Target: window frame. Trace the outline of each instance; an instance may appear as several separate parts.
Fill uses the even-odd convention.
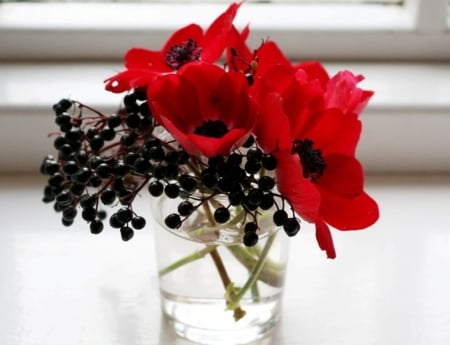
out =
[[[252,33],[250,44],[257,47],[260,40],[269,37],[276,40],[289,57],[294,59],[351,60],[450,60],[450,38],[448,8],[447,0],[405,0],[403,5],[357,4],[340,5],[336,4],[274,3],[245,3],[241,8],[235,22],[240,29],[250,22]],[[133,45],[157,50],[174,30],[195,21],[205,27],[227,6],[223,3],[219,4],[206,3],[178,4],[165,3],[4,3],[0,5],[0,60],[114,60],[121,59],[125,51]]]
[[[371,5],[371,16],[367,17],[366,7],[358,6],[286,6],[246,3],[241,9],[236,22],[239,28],[250,22],[253,34],[251,44],[256,48],[267,35],[278,42],[291,59],[322,59],[331,75],[338,70],[348,69],[365,76],[364,88],[375,90],[375,96],[362,116],[365,131],[358,149],[358,156],[369,173],[450,173],[450,139],[447,132],[450,126],[450,38],[447,19],[443,13],[444,0],[407,0],[404,7]],[[224,8],[224,4],[201,4],[178,8],[168,4],[124,4],[120,6],[103,4],[104,17],[97,18],[91,4],[53,4],[41,8],[0,3],[0,147],[8,148],[14,146],[14,150],[0,150],[0,173],[34,172],[43,157],[48,153],[49,141],[45,134],[54,130],[49,112],[52,104],[61,97],[70,97],[107,111],[115,111],[121,98],[103,90],[103,80],[123,69],[122,56],[133,45],[157,50],[174,30],[192,21],[207,26]],[[16,128],[27,134],[27,140],[18,140]],[[293,21],[294,9],[301,10],[302,18]],[[291,17],[276,22],[286,10]],[[135,17],[131,24],[123,23],[132,13]],[[77,18],[83,11],[87,12],[82,21]],[[359,19],[350,23],[346,22],[347,17]],[[114,25],[113,17],[121,19],[118,25]],[[172,14],[169,20],[163,16],[167,13]],[[51,12],[53,20],[47,20]]]

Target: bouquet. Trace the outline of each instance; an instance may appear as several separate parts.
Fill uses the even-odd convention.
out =
[[[246,247],[254,247],[266,233],[267,220],[282,228],[287,236],[296,236],[303,221],[314,224],[318,245],[329,258],[335,258],[336,254],[330,229],[345,230],[365,229],[378,219],[378,205],[364,190],[363,168],[354,155],[362,127],[359,117],[374,92],[357,87],[363,77],[346,70],[330,76],[319,61],[306,61],[293,64],[274,41],[264,38],[257,47],[250,48],[246,42],[250,32],[249,25],[238,31],[233,22],[241,3],[233,3],[205,31],[195,23],[182,28],[172,34],[160,51],[133,47],[125,54],[125,70],[105,80],[105,90],[116,93],[125,93],[122,104],[116,113],[108,115],[79,101],[63,99],[54,105],[55,121],[60,131],[52,134],[57,155],[44,158],[40,171],[48,177],[43,200],[54,205],[54,209],[62,214],[62,223],[70,227],[79,212],[93,234],[100,234],[106,225],[120,230],[122,240],[127,241],[146,225],[145,215],[135,214],[133,203],[137,196],[148,194],[153,198],[165,197],[176,201],[176,208],[164,215],[164,225],[173,231],[180,231],[187,222],[198,221],[197,228],[183,235],[196,241],[198,235],[211,243],[226,242],[220,231],[221,225],[234,229],[232,236]],[[212,230],[205,230],[205,221]],[[112,208],[108,215],[104,208]]]

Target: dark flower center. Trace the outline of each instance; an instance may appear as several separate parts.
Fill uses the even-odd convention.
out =
[[[208,120],[203,122],[203,124],[195,129],[194,133],[200,135],[208,137],[216,138],[220,138],[224,136],[229,131],[225,124],[221,121],[217,120],[213,121],[212,120]]]
[[[174,45],[167,51],[165,59],[170,68],[174,70],[178,70],[180,68],[185,64],[190,62],[199,61],[202,50],[193,39],[189,38],[188,40],[179,45]]]
[[[320,176],[322,176],[326,166],[325,162],[323,158],[319,149],[313,149],[313,142],[309,139],[305,139],[303,140],[294,140],[292,148],[292,153],[296,153],[299,155],[303,168],[303,177],[308,178],[313,182],[317,182]]]

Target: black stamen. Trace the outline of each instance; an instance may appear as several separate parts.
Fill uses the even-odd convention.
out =
[[[175,45],[170,48],[166,54],[165,58],[167,63],[172,70],[177,70],[187,63],[197,61],[199,61],[202,50],[193,39],[189,38],[188,40],[179,45]]]
[[[208,120],[204,122],[203,123],[203,124],[195,129],[194,133],[200,135],[207,136],[205,137],[219,138],[223,137],[227,132],[228,134],[228,129],[222,121],[217,120],[213,121],[212,120]]]
[[[292,148],[292,153],[296,153],[299,155],[303,168],[303,177],[308,178],[313,182],[317,182],[320,176],[322,176],[325,169],[326,165],[324,160],[319,149],[313,149],[313,142],[309,139],[305,139],[303,140],[294,140]]]

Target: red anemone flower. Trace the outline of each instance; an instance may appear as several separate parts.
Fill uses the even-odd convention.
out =
[[[305,115],[289,114],[294,141],[293,152],[298,154],[302,163],[304,177],[309,178],[319,191],[321,196],[319,211],[319,217],[316,221],[316,234],[320,247],[326,250],[329,257],[334,257],[335,253],[328,224],[339,230],[354,230],[363,229],[373,224],[378,218],[378,207],[376,203],[364,190],[364,178],[362,166],[355,157],[355,152],[361,131],[361,123],[358,116],[373,93],[359,88],[355,85],[362,78],[353,76],[350,72],[342,72],[327,82],[327,87],[324,93],[324,109],[319,113],[309,112]]]
[[[278,155],[277,183],[281,193],[285,195],[300,216],[316,224],[316,235],[320,248],[326,251],[329,258],[334,258],[336,254],[328,224],[340,230],[353,230],[366,228],[378,219],[378,207],[374,200],[366,194],[363,188],[363,172],[360,162],[354,157],[361,130],[361,124],[358,117],[373,93],[359,88],[356,84],[363,79],[347,71],[341,72],[330,79],[325,69],[317,62],[307,62],[294,66],[286,59],[274,42],[268,42],[258,50],[259,61],[252,96],[262,102],[268,92],[277,93],[282,101],[282,110],[278,111],[278,116],[276,134],[268,134],[269,130],[259,123],[256,132],[261,146],[274,145],[274,135],[278,135],[277,139],[285,148],[287,137],[291,146],[291,155],[282,154]],[[314,194],[309,189],[314,188],[320,196],[317,214],[309,213],[309,217],[305,217],[304,196],[305,187],[309,196]],[[273,116],[273,111],[266,107],[261,110],[264,121]],[[283,128],[283,133],[278,132]]]
[[[226,72],[221,67],[211,64],[198,63],[185,65],[175,74],[170,74],[159,77],[148,90],[148,100],[156,120],[168,130],[187,152],[193,155],[210,157],[229,154],[232,149],[240,147],[247,140],[253,129],[258,117],[257,106],[249,96],[247,80],[242,73]]]
[[[174,32],[164,45],[161,50],[155,51],[139,48],[133,48],[128,51],[125,56],[125,64],[126,70],[115,75],[107,79],[105,86],[106,90],[118,93],[129,90],[133,88],[144,87],[153,81],[159,75],[165,73],[170,73],[177,70],[187,63],[200,61],[212,63],[216,62],[221,56],[226,47],[234,18],[241,4],[242,3],[232,3],[225,12],[220,15],[209,27],[204,33],[200,25],[194,24],[188,25]]]

